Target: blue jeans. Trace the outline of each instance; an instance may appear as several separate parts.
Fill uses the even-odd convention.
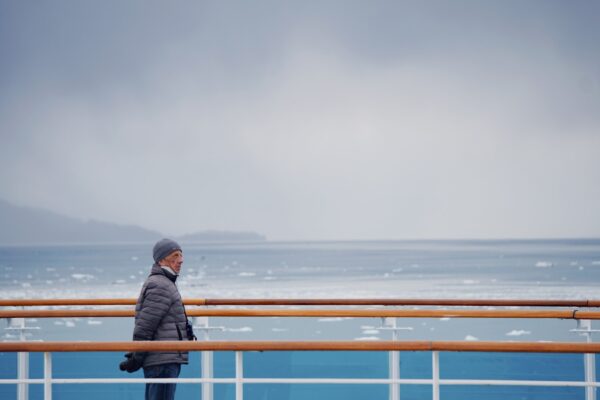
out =
[[[145,400],[174,400],[176,384],[172,383],[147,383],[145,389]],[[176,363],[171,363],[169,364],[165,364],[147,367],[144,368],[144,378],[177,378],[180,373],[180,369],[181,365]]]

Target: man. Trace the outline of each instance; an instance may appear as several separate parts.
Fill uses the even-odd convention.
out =
[[[187,325],[187,318],[180,294],[175,284],[183,262],[183,256],[181,248],[175,241],[168,239],[162,239],[155,244],[153,251],[154,263],[149,276],[142,287],[136,306],[133,341],[168,340],[188,340]],[[139,352],[126,354],[127,359],[120,364],[120,369],[133,373],[143,366],[145,378],[175,378],[179,376],[181,364],[188,364],[188,352]],[[145,400],[174,400],[176,384],[161,384],[147,383],[145,393]]]

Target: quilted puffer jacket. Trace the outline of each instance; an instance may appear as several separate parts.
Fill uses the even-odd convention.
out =
[[[159,265],[154,264],[150,274],[143,286],[136,305],[135,316],[135,324],[133,336],[133,341],[148,341],[152,340],[165,341],[187,340],[186,327],[186,316],[180,294],[175,284],[176,276],[164,271]],[[133,356],[139,360],[143,360],[143,367],[171,363],[188,364],[188,352],[148,352],[146,353],[137,353]]]

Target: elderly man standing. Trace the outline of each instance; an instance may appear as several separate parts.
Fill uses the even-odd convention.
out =
[[[175,283],[180,272],[183,261],[183,256],[181,248],[177,242],[169,239],[162,239],[155,244],[153,251],[154,263],[149,276],[142,287],[136,306],[133,341],[168,340],[192,340],[193,333],[188,334],[188,322],[181,296]],[[188,364],[188,352],[162,352],[130,353],[126,354],[127,359],[121,363],[120,368],[129,372],[134,372],[143,366],[145,378],[175,378],[179,376],[181,364]],[[161,384],[147,383],[145,393],[145,400],[174,400],[176,384]]]

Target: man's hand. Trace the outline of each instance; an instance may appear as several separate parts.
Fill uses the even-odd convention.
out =
[[[125,354],[126,360],[121,362],[119,365],[120,370],[123,371],[127,371],[128,373],[132,373],[138,370],[142,367],[143,361],[141,360],[137,357],[135,357],[135,354],[130,352]]]

